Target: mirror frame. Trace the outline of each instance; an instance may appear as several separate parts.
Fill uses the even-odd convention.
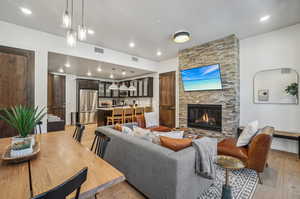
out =
[[[265,103],[257,102],[255,100],[255,79],[258,74],[258,73],[272,71],[284,69],[289,69],[295,72],[296,74],[297,82],[299,87],[299,75],[299,74],[296,69],[287,67],[283,67],[281,68],[267,69],[265,70],[257,71],[254,76],[253,79],[253,103],[256,104],[273,104],[290,105],[298,105],[299,103],[299,93],[298,91],[298,95],[297,102],[295,103],[287,103],[273,102],[269,102]],[[298,89],[299,92],[299,88]]]

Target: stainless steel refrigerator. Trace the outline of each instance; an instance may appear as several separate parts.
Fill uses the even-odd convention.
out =
[[[97,111],[98,95],[98,91],[95,90],[81,89],[79,93],[79,120],[81,124],[85,124],[96,123]]]

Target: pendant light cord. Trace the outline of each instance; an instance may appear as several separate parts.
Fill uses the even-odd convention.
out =
[[[73,22],[73,1],[75,0],[71,0],[71,13],[72,11],[71,16],[71,21]],[[73,23],[71,25],[71,29],[73,29]]]
[[[82,0],[82,27],[84,27],[84,0]]]

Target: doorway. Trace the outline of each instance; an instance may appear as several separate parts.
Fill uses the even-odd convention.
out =
[[[176,101],[176,73],[177,72],[173,71],[172,72],[162,73],[159,76],[159,107],[160,125],[166,126],[170,128],[174,128],[175,127],[175,123]]]

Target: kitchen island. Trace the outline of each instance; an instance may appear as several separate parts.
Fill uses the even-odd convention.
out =
[[[97,108],[98,112],[97,110],[97,126],[105,126],[107,123],[107,117],[112,116],[112,113],[113,109],[118,108],[133,108],[129,106],[123,106],[121,107],[109,107]],[[152,108],[148,106],[147,107],[143,107],[145,110],[145,112],[151,112],[152,110]],[[138,107],[133,107],[134,109]],[[140,105],[139,107],[141,107]]]

